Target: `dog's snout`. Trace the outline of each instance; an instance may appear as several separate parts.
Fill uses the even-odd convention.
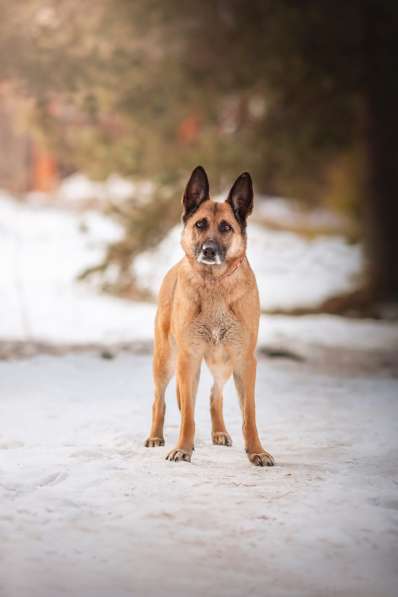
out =
[[[216,256],[218,251],[218,247],[216,243],[213,241],[207,241],[203,246],[202,248],[203,256],[208,259],[215,259]]]
[[[201,263],[210,265],[221,264],[224,258],[222,249],[218,243],[214,240],[208,239],[200,246],[198,256],[198,262]]]

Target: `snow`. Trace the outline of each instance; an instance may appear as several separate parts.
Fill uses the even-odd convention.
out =
[[[126,200],[145,201],[154,193],[154,186],[148,181],[130,181],[114,174],[103,182],[94,182],[79,172],[65,179],[55,194],[54,200],[59,209],[38,205],[16,203],[11,196],[0,192],[0,232],[2,225],[9,237],[23,241],[23,247],[18,247],[18,253],[25,249],[35,260],[42,248],[50,245],[54,260],[61,254],[67,256],[59,265],[59,275],[71,282],[87,265],[94,265],[100,261],[107,243],[121,238],[122,228],[110,219],[92,210],[81,214],[63,210],[58,206],[89,205],[91,199],[105,200],[117,202]],[[350,244],[341,236],[318,236],[314,238],[306,238],[292,232],[278,231],[259,225],[252,221],[249,226],[248,256],[257,278],[262,308],[266,310],[286,310],[317,307],[320,303],[331,296],[357,289],[364,266],[364,258],[360,244]],[[156,296],[163,278],[168,269],[182,257],[182,250],[180,246],[181,226],[175,226],[158,246],[139,255],[134,262],[134,270],[140,286]],[[260,215],[267,214],[291,226],[303,219],[302,212],[282,199],[263,199],[258,201],[257,210]],[[331,216],[318,211],[306,216],[309,224],[316,226],[325,221],[332,223]],[[40,255],[40,270],[46,275],[52,275],[53,263]],[[0,238],[0,250],[8,239]],[[8,259],[9,267],[14,267],[13,259]],[[224,200],[219,195],[216,200]]]
[[[260,323],[259,338],[259,347],[269,347],[276,346],[289,347],[292,351],[305,356],[311,349],[322,348],[346,349],[360,351],[370,351],[392,353],[398,349],[398,327],[397,323],[368,320],[352,319],[329,315],[313,315],[300,317],[278,316],[263,316]]]
[[[130,302],[99,294],[93,286],[75,281],[81,271],[102,261],[107,243],[120,239],[122,229],[111,220],[94,211],[77,214],[49,207],[19,203],[3,193],[0,197],[0,341],[45,342],[56,345],[80,345],[134,343],[151,343],[156,306],[151,303]],[[327,290],[335,291],[338,277],[359,266],[359,250],[345,245],[341,239],[320,239],[309,244],[294,235],[270,232],[253,225],[249,229],[249,255],[259,283],[263,304],[280,297],[278,304],[300,305],[308,293],[319,296]],[[391,351],[398,346],[398,325],[373,321],[356,321],[330,316],[321,315],[301,317],[262,316],[259,347],[289,350],[306,357],[320,347],[348,348],[358,350]],[[148,252],[138,258],[136,268],[140,281],[156,293],[164,272],[182,256],[179,241],[180,229],[175,227],[157,249]]]
[[[313,207],[310,209],[303,209],[301,202],[289,199],[261,195],[256,197],[254,215],[280,228],[301,228],[306,230],[317,229],[324,229],[333,230],[337,232],[349,226],[349,220],[341,214],[336,213],[321,207]]]
[[[104,192],[103,186],[100,182],[95,182],[89,179],[81,173],[76,173],[64,179],[59,186],[57,193],[58,198],[65,201],[85,201],[98,198],[103,198]]]
[[[59,201],[69,203],[83,203],[91,200],[123,202],[129,200],[141,200],[149,197],[154,191],[154,185],[149,181],[133,181],[125,178],[117,174],[112,174],[104,182],[93,181],[82,173],[75,173],[62,180],[55,194],[55,198]]]
[[[289,232],[274,231],[252,223],[248,228],[248,258],[256,274],[260,294],[261,304],[264,309],[292,309],[298,307],[309,307],[316,306],[330,296],[356,289],[363,262],[361,246],[348,244],[343,238],[336,236],[318,237],[314,239],[307,239]],[[134,268],[141,285],[156,295],[165,273],[183,254],[179,243],[181,234],[181,227],[177,225],[157,247],[138,256],[134,263]]]
[[[233,386],[226,388],[225,417],[235,445],[231,448],[211,445],[208,405],[210,378],[204,370],[197,400],[197,438],[192,463],[169,463],[163,458],[176,441],[179,420],[174,387],[169,387],[165,448],[147,449],[142,446],[149,428],[152,393],[150,357],[121,355],[110,361],[86,354],[55,358],[42,356],[26,361],[0,362],[0,506],[0,595],[6,597],[51,597],[55,595],[97,597],[214,595],[231,597],[243,595],[312,596],[352,595],[388,597],[396,593],[398,534],[397,463],[398,451],[398,380],[382,375],[332,373],[325,364],[318,372],[306,365],[258,359],[257,416],[260,433],[277,462],[274,468],[259,469],[251,465],[243,452],[240,414]]]
[[[135,315],[125,302],[103,296],[98,296],[94,290],[76,281],[77,276],[87,267],[98,264],[103,258],[107,243],[118,240],[122,233],[121,228],[111,220],[94,211],[78,215],[47,207],[29,205],[15,202],[3,194],[0,198],[0,297],[1,301],[0,338],[23,340],[45,340],[55,342],[105,341],[123,338],[132,334],[142,315],[153,311],[149,305],[140,305]]]
[[[124,353],[122,345],[151,345],[156,304],[127,301],[99,294],[94,285],[75,281],[81,271],[102,261],[107,244],[122,237],[122,228],[96,211],[77,212],[44,205],[18,202],[5,193],[0,193],[0,343],[46,343],[69,350],[79,347],[99,353],[106,347],[108,360],[87,352],[59,357],[40,356],[30,359],[0,362],[0,597],[110,597],[174,595],[278,596],[394,595],[397,583],[398,511],[396,462],[398,454],[398,379],[393,376],[398,344],[398,323],[347,319],[323,315],[299,317],[263,316],[260,321],[257,396],[258,425],[266,447],[277,458],[275,468],[257,469],[248,462],[242,447],[240,410],[231,384],[226,387],[225,418],[234,442],[233,448],[211,446],[208,401],[210,377],[204,369],[197,402],[197,439],[192,464],[166,462],[164,456],[176,441],[179,419],[173,382],[169,388],[165,448],[146,449],[142,446],[149,429],[152,395],[151,356]],[[251,224],[249,228],[249,256],[258,279],[263,307],[305,306],[351,287],[362,265],[361,249],[333,236],[307,241],[293,234],[273,231]],[[156,294],[163,274],[181,256],[177,226],[155,250],[144,253],[135,264],[141,283]],[[264,350],[304,357],[303,362],[264,359]]]

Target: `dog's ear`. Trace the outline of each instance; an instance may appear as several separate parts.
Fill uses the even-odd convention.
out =
[[[243,230],[246,226],[246,220],[252,211],[253,207],[253,188],[251,176],[248,172],[244,172],[235,181],[230,191],[226,202],[230,204],[236,218]]]
[[[207,174],[202,166],[197,166],[193,171],[186,187],[183,197],[183,220],[185,224],[188,219],[199,207],[203,201],[209,199],[209,184]]]

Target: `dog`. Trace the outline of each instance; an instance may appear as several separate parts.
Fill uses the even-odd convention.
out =
[[[247,172],[240,175],[233,185],[226,200],[221,204],[210,199],[208,176],[200,165],[194,170],[187,184],[182,200],[184,225],[181,243],[186,256],[166,273],[160,290],[156,320],[153,364],[154,394],[151,431],[144,445],[151,447],[164,446],[165,390],[172,376],[176,373],[177,389],[177,400],[181,415],[180,431],[176,447],[169,452],[166,458],[170,461],[191,461],[195,433],[194,410],[201,365],[204,359],[214,379],[210,399],[213,444],[231,447],[232,441],[223,419],[223,386],[232,374],[238,392],[242,414],[245,449],[250,462],[258,466],[273,466],[273,457],[262,447],[256,425],[255,405],[256,351],[260,312],[259,296],[255,277],[246,256],[246,221],[253,208],[253,189],[251,177]]]

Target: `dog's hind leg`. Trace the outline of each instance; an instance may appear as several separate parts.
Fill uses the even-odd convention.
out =
[[[157,329],[155,337],[155,345],[153,361],[153,374],[155,394],[152,409],[152,423],[149,436],[145,442],[145,447],[155,447],[164,445],[164,420],[166,407],[165,402],[165,394],[167,386],[174,372],[173,352],[168,338],[160,333],[162,332]]]
[[[214,383],[211,390],[210,401],[210,408],[212,423],[212,440],[214,445],[232,446],[232,440],[226,428],[223,416],[223,398],[222,389],[215,383]]]
[[[212,424],[212,440],[214,445],[232,446],[232,440],[226,428],[223,415],[223,387],[228,378],[231,376],[232,371],[228,363],[222,363],[221,366],[218,362],[208,358],[206,361],[214,379],[214,383],[211,390],[210,399],[210,408]]]

